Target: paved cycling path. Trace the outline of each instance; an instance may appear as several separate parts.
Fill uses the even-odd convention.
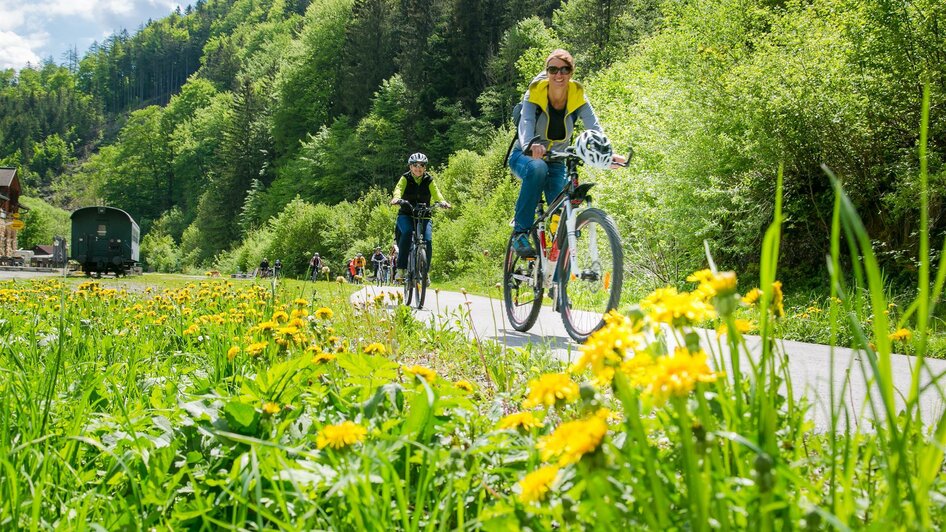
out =
[[[538,346],[550,349],[555,357],[567,362],[575,360],[580,354],[578,347],[568,336],[559,314],[552,311],[550,306],[544,306],[534,327],[527,333],[518,332],[508,325],[500,296],[490,298],[451,292],[429,290],[425,309],[414,311],[418,319],[429,322],[435,320],[450,327],[462,327],[481,341],[495,341],[510,347]],[[830,422],[829,405],[832,355],[830,346],[784,340],[779,343],[786,354],[793,392],[797,396],[806,396],[812,404],[811,414],[818,430],[826,430]],[[871,374],[865,355],[845,348],[834,348],[834,383],[836,396],[852,416],[852,426],[858,422],[863,431],[870,428],[864,421],[873,418],[870,405],[866,404],[867,381],[864,376]],[[893,378],[898,391],[897,406],[901,408],[908,393],[914,367],[917,361],[913,356],[893,355]],[[923,417],[926,422],[936,421],[946,410],[946,390],[930,386],[921,396]],[[922,373],[924,385],[930,382],[930,376],[946,375],[946,360],[927,359]],[[367,287],[352,295],[352,302],[373,298],[378,291],[398,291],[393,287]],[[758,336],[747,336],[747,343],[755,359],[760,351],[760,341]],[[716,344],[715,331],[700,330],[706,339],[703,345],[708,349]],[[749,367],[749,361],[744,353],[741,357],[743,369]],[[849,379],[843,396],[839,393],[846,379]],[[946,388],[945,377],[939,387]]]

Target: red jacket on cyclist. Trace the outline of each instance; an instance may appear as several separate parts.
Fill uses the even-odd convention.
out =
[[[415,206],[420,203],[428,204],[437,203],[446,208],[450,208],[450,204],[446,202],[433,180],[433,176],[427,172],[428,157],[420,152],[411,155],[408,160],[409,170],[401,176],[395,188],[390,204],[395,205],[404,200]],[[411,237],[413,230],[412,209],[406,205],[401,205],[396,222],[395,237],[400,252],[397,259],[397,268],[396,281],[403,280],[406,271],[411,244]],[[431,257],[432,247],[432,220],[424,220],[424,236],[426,243],[427,256]]]

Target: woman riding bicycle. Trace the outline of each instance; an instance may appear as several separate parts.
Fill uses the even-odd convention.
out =
[[[533,79],[524,97],[518,129],[518,135],[509,158],[509,166],[515,176],[522,180],[520,192],[516,202],[513,247],[518,255],[524,257],[534,257],[536,253],[530,241],[528,233],[534,221],[536,207],[544,190],[546,202],[551,202],[566,186],[566,167],[562,161],[547,162],[542,159],[548,151],[558,151],[570,145],[576,120],[580,119],[586,129],[596,130],[603,133],[597,117],[580,83],[571,79],[574,69],[574,58],[564,49],[556,49],[547,57],[545,71]],[[615,164],[626,163],[626,157],[615,154],[613,160]],[[532,142],[529,155],[523,151]]]
[[[450,204],[444,200],[440,190],[433,181],[433,177],[427,171],[428,158],[422,153],[417,152],[411,155],[408,160],[409,166],[409,171],[404,173],[399,180],[394,190],[390,205],[397,205],[403,200],[407,201],[412,206],[422,203],[429,204],[435,202],[446,208],[450,208]],[[400,252],[397,259],[395,282],[400,282],[404,279],[406,272],[413,228],[412,209],[406,205],[401,205],[397,218],[395,232],[395,238]],[[432,255],[432,221],[427,219],[424,231],[428,258]]]

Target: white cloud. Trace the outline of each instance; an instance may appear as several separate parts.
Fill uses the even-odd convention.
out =
[[[133,31],[148,18],[157,19],[168,14],[182,3],[172,0],[0,0],[0,68],[22,68],[28,61],[36,65],[42,57],[58,58],[64,51],[80,44],[87,46],[95,39],[100,39],[124,28]],[[80,55],[86,51],[80,48]]]
[[[25,23],[28,10],[27,6],[15,3],[9,0],[0,0],[0,12],[3,16],[0,19],[0,31],[9,31],[17,29]]]
[[[40,62],[40,58],[34,51],[34,49],[44,44],[40,38],[27,38],[10,31],[0,31],[0,69],[14,68],[19,70],[29,62],[37,66]]]

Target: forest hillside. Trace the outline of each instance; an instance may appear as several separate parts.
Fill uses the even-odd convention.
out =
[[[486,0],[201,0],[133,32],[118,32],[67,64],[47,63],[0,74],[0,164],[19,166],[27,195],[44,207],[29,212],[37,228],[26,238],[42,244],[59,223],[39,223],[53,211],[103,202],[129,211],[143,226],[143,259],[153,268],[170,271],[200,268],[250,269],[263,256],[282,259],[287,274],[303,273],[310,253],[318,251],[337,267],[345,257],[391,241],[394,213],[385,203],[411,152],[426,152],[445,196],[456,206],[436,219],[435,277],[495,282],[518,184],[502,163],[510,137],[510,110],[551,49],[564,46],[577,57],[577,72],[609,136],[620,152],[632,145],[636,155],[628,169],[586,175],[597,183],[594,199],[618,220],[630,277],[643,285],[677,282],[705,262],[704,240],[724,266],[753,274],[764,229],[771,220],[777,166],[785,164],[784,264],[788,276],[813,284],[822,283],[833,197],[824,165],[838,175],[863,216],[890,281],[913,281],[917,244],[917,151],[922,88],[928,82],[931,92],[929,147],[932,237],[943,236],[946,138],[946,4],[938,0],[806,0],[581,0],[533,2]]]

